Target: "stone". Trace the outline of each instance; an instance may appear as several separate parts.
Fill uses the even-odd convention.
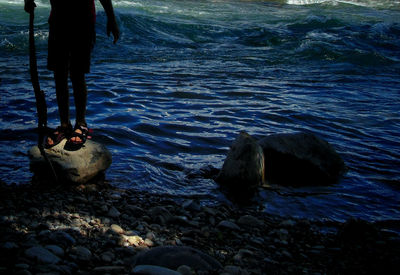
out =
[[[116,233],[119,234],[123,234],[124,232],[124,231],[120,226],[116,224],[112,224],[111,226],[111,230]]]
[[[76,242],[74,238],[72,236],[65,232],[61,231],[57,231],[50,234],[49,239],[54,242],[54,243],[63,245],[64,246],[70,246],[75,244]]]
[[[191,275],[195,274],[191,268],[189,266],[185,265],[180,265],[182,266],[178,267],[177,272],[181,274],[182,275]]]
[[[198,203],[193,200],[187,200],[183,202],[182,207],[185,209],[187,209],[191,211],[200,211],[201,207]]]
[[[64,250],[60,247],[56,245],[48,245],[46,246],[45,247],[45,248],[57,256],[62,257],[64,256]]]
[[[262,149],[255,139],[245,132],[241,132],[231,146],[221,170],[216,179],[217,182],[225,186],[230,190],[241,193],[247,190],[253,190],[264,183],[264,154]]]
[[[25,251],[25,255],[29,258],[35,260],[39,263],[44,264],[56,264],[60,262],[60,258],[56,256],[48,250],[41,246],[36,246],[30,248]]]
[[[160,220],[162,224],[164,224],[169,221],[173,218],[172,214],[164,207],[160,206],[156,206],[149,209],[148,213],[153,220]]]
[[[240,225],[250,227],[259,227],[263,225],[263,222],[262,222],[258,219],[250,215],[244,215],[239,218],[237,222]]]
[[[2,248],[6,250],[17,249],[18,247],[18,245],[16,243],[12,242],[5,242],[2,246]]]
[[[130,245],[138,246],[143,243],[144,243],[144,240],[139,236],[123,236]]]
[[[139,266],[135,266],[132,271],[133,274],[148,275],[182,275],[178,272],[164,267],[152,265],[137,265]]]
[[[233,230],[238,231],[240,230],[240,227],[234,223],[230,221],[226,220],[224,220],[220,222],[217,226],[218,228],[225,229]]]
[[[112,261],[115,257],[115,255],[110,251],[106,251],[108,252],[105,252],[101,254],[101,258],[104,262],[108,262],[108,263],[112,262]]]
[[[140,265],[152,265],[165,267],[170,269],[175,270],[181,266],[186,265],[196,271],[201,270],[210,272],[213,271],[217,271],[222,268],[222,265],[216,260],[210,256],[204,253],[199,250],[189,247],[185,246],[159,246],[140,253],[136,255],[133,262],[135,266]]]
[[[247,271],[242,269],[238,266],[229,265],[224,267],[224,271],[226,274],[233,275],[248,275],[248,273]]]
[[[274,134],[261,139],[258,142],[263,149],[265,160],[265,175],[267,182],[271,183],[294,186],[307,185],[323,185],[335,183],[346,171],[346,167],[341,157],[328,142],[311,133],[300,132],[289,134]]]
[[[109,210],[107,215],[110,217],[114,218],[118,218],[121,214],[113,205]]]
[[[99,174],[103,172],[111,165],[112,159],[111,154],[106,147],[96,142],[89,140],[87,140],[83,147],[76,151],[69,151],[64,149],[66,141],[65,139],[57,145],[49,149],[44,149],[49,160],[51,161],[59,179],[62,180],[79,183],[85,183]],[[30,160],[30,169],[35,173],[41,175],[50,173],[49,172],[48,164],[46,163],[37,146],[33,146],[28,153]]]
[[[71,249],[72,253],[76,256],[78,260],[86,262],[88,261],[92,258],[92,254],[90,250],[85,247],[81,246],[78,246]]]
[[[121,274],[124,270],[125,269],[124,266],[98,266],[100,267],[95,267],[93,270],[94,273],[99,274]]]

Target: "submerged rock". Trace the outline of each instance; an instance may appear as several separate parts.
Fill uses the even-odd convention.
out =
[[[69,151],[64,149],[66,139],[59,144],[49,149],[45,149],[48,158],[52,163],[57,173],[59,179],[79,183],[85,183],[100,173],[104,172],[110,165],[112,161],[111,154],[105,146],[90,140],[87,140],[84,146],[80,149],[76,151]],[[30,167],[32,172],[43,175],[51,173],[47,163],[46,163],[37,146],[33,146],[28,152],[30,160]]]
[[[262,148],[255,139],[245,132],[241,132],[232,144],[222,168],[216,179],[216,181],[222,184],[232,190],[236,190],[238,192],[245,192],[256,188],[264,182],[264,157]]]
[[[310,133],[296,133],[292,134],[276,134],[265,137],[258,141],[263,150],[265,159],[265,176],[267,181],[279,184],[285,184],[294,186],[299,185],[322,185],[334,183],[338,181],[341,175],[345,174],[346,168],[344,162],[340,156],[328,142]]]

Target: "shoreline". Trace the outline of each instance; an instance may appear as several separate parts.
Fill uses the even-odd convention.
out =
[[[360,220],[351,220],[345,223],[316,221],[272,216],[255,209],[237,207],[220,203],[214,206],[201,206],[196,200],[188,199],[179,204],[172,200],[161,196],[137,193],[132,190],[123,190],[101,183],[88,185],[51,187],[30,185],[12,187],[0,182],[0,255],[0,274],[11,274],[131,274],[139,254],[157,247],[193,248],[209,256],[220,263],[221,267],[209,270],[181,265],[177,270],[182,274],[377,274],[393,274],[400,268],[400,220],[370,223]]]

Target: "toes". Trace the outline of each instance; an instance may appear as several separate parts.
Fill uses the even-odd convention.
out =
[[[53,140],[49,138],[47,138],[47,144],[49,145],[53,145]]]

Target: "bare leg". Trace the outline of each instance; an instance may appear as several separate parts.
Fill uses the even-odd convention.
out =
[[[66,67],[64,68],[58,68],[54,71],[54,75],[56,90],[56,95],[60,120],[61,127],[66,128],[70,125],[69,118],[69,102],[68,79],[68,71]],[[49,137],[47,139],[47,144],[51,146],[56,141]],[[54,134],[56,135],[60,133],[57,131]]]
[[[72,72],[71,70],[71,75],[70,75],[73,88],[74,99],[76,111],[76,125],[85,126],[87,125],[85,117],[86,117],[87,95],[87,90],[85,78],[85,73],[81,72]],[[70,139],[73,141],[80,141],[82,140],[78,137],[74,137]],[[81,134],[82,132],[78,129],[77,128],[76,132]]]
[[[61,125],[63,127],[67,127],[69,124],[69,102],[68,79],[68,72],[67,68],[62,68],[64,69],[59,69],[55,70],[54,74],[56,89],[56,93],[58,106],[59,114]]]

